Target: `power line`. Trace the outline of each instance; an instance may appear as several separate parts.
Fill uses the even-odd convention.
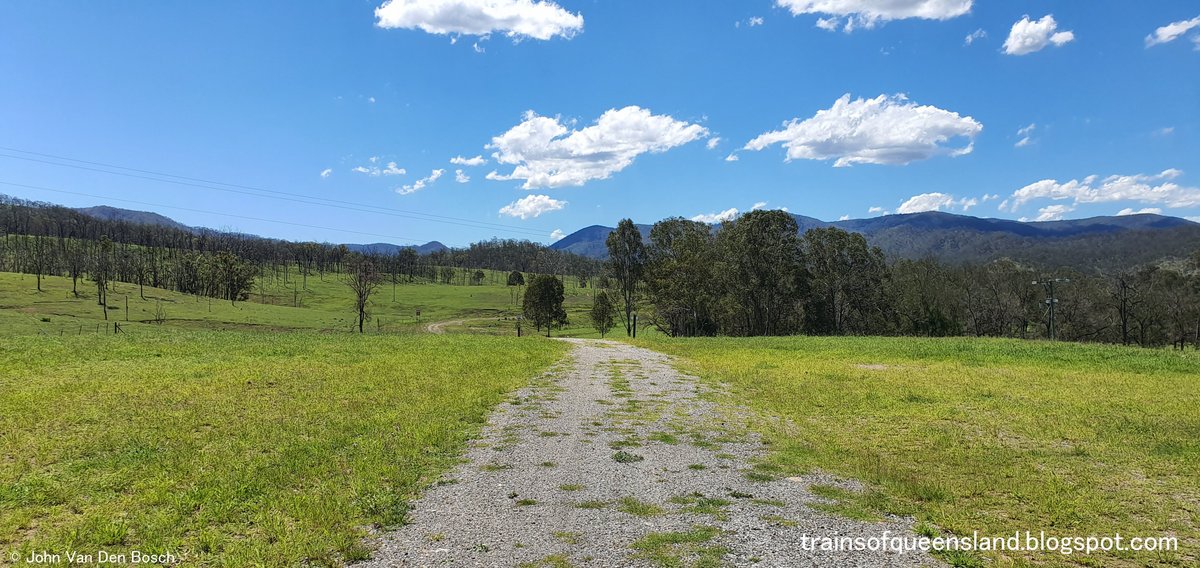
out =
[[[73,158],[0,146],[1,150],[79,163],[75,164],[56,162],[23,156],[0,153],[0,157],[140,179],[264,198],[396,217],[532,236],[544,237],[550,233],[529,228],[399,209],[268,189],[245,185],[223,182]],[[84,164],[127,171],[113,171],[77,164]]]
[[[0,185],[4,185],[29,189],[101,199],[135,204],[147,206],[172,209],[207,214],[300,227],[319,229],[338,232],[406,241],[417,243],[422,243],[426,241],[404,237],[343,229],[257,217],[160,204],[128,199],[110,197],[92,194],[18,183],[0,180]]]

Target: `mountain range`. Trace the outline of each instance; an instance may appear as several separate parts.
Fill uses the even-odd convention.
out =
[[[74,209],[81,213],[102,220],[161,226],[194,233],[201,233],[212,229],[187,226],[161,214],[150,212],[125,209],[102,205],[97,206]],[[388,243],[354,244],[348,243],[344,245],[350,250],[358,252],[371,252],[387,255],[393,255],[405,248],[414,248],[418,254],[424,255],[449,249],[445,245],[437,241],[432,241],[419,245],[397,245]]]
[[[889,259],[919,259],[928,257],[950,262],[980,262],[1005,257],[1041,265],[1102,269],[1122,268],[1152,261],[1168,256],[1186,256],[1200,249],[1200,224],[1180,218],[1151,214],[1143,214],[1054,221],[1029,222],[977,217],[939,212],[923,212],[829,222],[793,213],[800,232],[819,227],[834,227],[862,234],[871,245],[880,247]],[[594,224],[570,234],[552,244],[551,248],[594,258],[607,258],[605,240],[613,228]],[[651,225],[637,225],[644,239],[648,238]]]
[[[977,217],[940,212],[923,212],[828,222],[792,213],[801,233],[812,228],[833,227],[863,234],[869,243],[880,248],[889,259],[910,259],[933,258],[947,262],[984,262],[1004,257],[1041,266],[1061,266],[1095,270],[1115,270],[1155,261],[1165,257],[1184,257],[1200,250],[1200,224],[1184,219],[1153,214],[1096,217],[1072,220],[1032,222]],[[607,258],[606,239],[613,227],[593,225],[578,230],[551,244],[549,248],[597,259]],[[210,230],[184,225],[158,213],[103,206],[76,209],[82,213],[102,219],[163,226],[194,232]],[[345,244],[354,251],[394,254],[407,246],[388,243]],[[421,245],[411,246],[421,255],[449,249],[441,242],[432,241]],[[645,240],[652,225],[637,224]]]

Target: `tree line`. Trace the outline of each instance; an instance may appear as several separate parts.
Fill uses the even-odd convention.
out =
[[[630,219],[622,220],[606,242],[610,256],[605,274],[613,281],[602,301],[614,305],[614,310],[598,309],[597,314],[614,311],[630,336],[636,332],[635,322],[654,327],[671,336],[856,335],[979,336],[1058,339],[1158,346],[1200,346],[1200,249],[1188,259],[1170,259],[1110,273],[1066,269],[1046,270],[1005,259],[982,263],[951,264],[932,259],[888,261],[879,248],[870,246],[862,235],[835,228],[819,228],[800,233],[794,218],[782,211],[752,211],[716,228],[679,217],[656,222],[645,241]],[[1053,300],[1044,282],[1058,279]]]

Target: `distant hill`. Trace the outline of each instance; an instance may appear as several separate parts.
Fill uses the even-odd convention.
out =
[[[939,212],[924,212],[831,222],[793,214],[801,232],[814,228],[831,226],[863,234],[872,245],[880,247],[890,259],[904,258],[915,259],[930,257],[949,262],[980,262],[1005,257],[1041,265],[1101,269],[1122,268],[1156,260],[1165,256],[1184,256],[1200,248],[1200,224],[1178,218],[1149,214],[1043,222],[1027,222],[976,217]],[[552,244],[552,248],[595,258],[606,258],[605,240],[613,228],[595,225],[577,231]],[[644,237],[649,234],[649,225],[638,225]]]
[[[197,229],[180,223],[158,213],[125,209],[102,205],[93,207],[77,208],[75,210],[85,215],[102,220],[124,222],[137,224],[161,226],[191,232],[197,232]]]
[[[426,255],[438,252],[449,250],[449,248],[438,241],[431,241],[421,245],[397,245],[389,243],[353,244],[344,245],[350,250],[358,252],[369,252],[384,255],[395,255],[401,250],[407,248],[414,248],[419,255]]]
[[[168,227],[194,233],[204,233],[212,230],[188,226],[160,214],[151,212],[132,210],[101,205],[74,209],[82,214],[102,220]],[[438,241],[431,241],[421,245],[397,245],[389,243],[355,244],[346,244],[347,249],[358,252],[374,252],[380,254],[393,255],[403,248],[414,248],[418,254],[425,255],[450,249]]]

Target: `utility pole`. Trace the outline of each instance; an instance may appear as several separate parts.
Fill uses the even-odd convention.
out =
[[[1069,283],[1071,279],[1063,278],[1044,278],[1041,280],[1036,280],[1031,283],[1034,285],[1041,285],[1045,287],[1047,291],[1047,298],[1044,303],[1048,306],[1048,334],[1051,341],[1056,340],[1056,331],[1055,308],[1058,301],[1055,294],[1055,283]]]

